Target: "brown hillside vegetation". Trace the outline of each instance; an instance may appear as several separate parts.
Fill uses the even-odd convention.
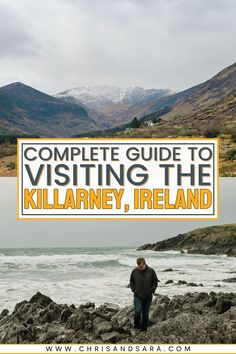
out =
[[[98,122],[100,113],[89,115],[84,107],[55,98],[44,94],[25,85],[17,83],[0,88],[0,130],[4,135],[6,131],[34,134],[41,136],[53,136],[57,137],[68,136],[103,136],[131,138],[165,138],[169,137],[176,138],[187,137],[192,138],[196,137],[219,138],[220,142],[220,176],[236,176],[236,62],[207,81],[179,93],[157,98],[143,104],[137,104],[133,112],[138,119],[141,126],[136,128],[131,128],[131,124],[118,128],[113,131],[100,130],[101,126]],[[0,154],[0,175],[15,175],[15,146],[2,147]],[[149,121],[152,125],[144,124]],[[130,112],[124,114],[129,117]],[[96,126],[98,130],[96,135]]]

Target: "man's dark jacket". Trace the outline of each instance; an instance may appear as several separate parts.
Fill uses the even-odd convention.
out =
[[[130,277],[130,286],[135,295],[143,299],[151,298],[157,287],[158,283],[158,279],[155,270],[147,266],[144,270],[140,270],[138,267],[134,269],[133,270]]]

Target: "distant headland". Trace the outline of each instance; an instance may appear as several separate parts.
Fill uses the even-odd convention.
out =
[[[201,228],[195,229],[186,233],[151,244],[145,244],[139,247],[138,250],[142,250],[165,251],[172,250],[189,253],[190,254],[220,255],[224,255],[236,257],[236,224],[227,224],[223,225]]]

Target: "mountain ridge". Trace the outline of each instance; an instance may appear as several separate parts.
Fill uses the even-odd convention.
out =
[[[164,106],[172,109],[166,114],[162,116],[162,119],[173,124],[188,124],[199,130],[199,123],[202,125],[201,128],[205,129],[205,123],[219,125],[223,123],[229,126],[236,122],[236,62],[221,71],[208,80],[200,84],[176,94],[160,99],[146,108],[155,116],[155,112]],[[148,114],[146,118],[148,120]]]
[[[205,129],[218,126],[220,130],[229,130],[236,125],[236,62],[228,67],[222,70],[210,79],[198,85],[174,94],[164,89],[145,89],[138,87],[123,89],[112,86],[103,85],[92,87],[88,86],[64,91],[55,96],[51,96],[19,82],[6,85],[0,88],[0,133],[13,132],[17,134],[35,134],[43,136],[78,136],[95,134],[97,130],[102,136],[102,131],[107,137],[106,129],[122,127],[130,123],[135,116],[142,121],[157,120],[158,124],[140,129],[136,129],[128,133],[129,137],[139,136],[152,137],[182,136],[190,131],[192,136],[202,134]],[[85,94],[84,102],[79,102],[78,97]],[[67,94],[74,90],[73,97]],[[124,133],[125,138],[128,135]]]
[[[81,132],[99,128],[101,125],[96,123],[89,115],[85,107],[77,104],[67,102],[46,94],[20,82],[15,82],[0,88],[0,131],[15,134],[28,134],[39,135],[45,137],[49,136],[56,137],[70,136],[76,131],[80,130]]]
[[[227,134],[236,130],[236,62],[228,67],[222,70],[211,78],[204,82],[189,88],[181,92],[174,93],[151,100],[147,103],[143,104],[136,104],[131,111],[124,111],[123,114],[126,114],[126,120],[117,121],[116,125],[111,124],[108,131],[104,131],[92,132],[97,136],[141,137],[157,137],[205,136],[205,130],[212,130]],[[134,117],[137,117],[141,124],[147,121],[153,121],[156,123],[137,128],[128,130],[131,126],[131,122]]]
[[[129,87],[125,88],[121,88],[116,86],[106,85],[95,85],[93,86],[80,86],[65,90],[55,95],[57,97],[72,97],[76,99],[80,102],[85,104],[94,103],[96,104],[96,100],[107,101],[114,103],[128,102],[132,103],[132,97],[135,101],[135,103],[140,100],[141,102],[144,97],[160,96],[164,96],[170,94],[170,90],[166,89],[157,89],[153,88],[149,89],[145,89],[139,86]],[[97,107],[91,106],[92,109]]]
[[[57,97],[65,100],[65,101],[83,104],[87,107],[103,115],[104,119],[109,127],[113,127],[124,123],[128,123],[132,118],[135,113],[136,115],[137,105],[148,104],[152,99],[166,96],[170,94],[170,90],[166,89],[145,89],[139,86],[124,88],[120,88],[115,86],[101,85],[95,86],[81,86],[63,91],[54,96]]]

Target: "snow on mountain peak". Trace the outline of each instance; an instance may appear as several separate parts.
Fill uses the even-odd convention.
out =
[[[144,89],[138,86],[135,87],[121,88],[113,86],[100,85],[98,86],[82,86],[66,90],[57,94],[56,97],[61,98],[71,98],[91,107],[94,108],[98,105],[107,104],[136,104],[143,101],[149,97],[159,96],[160,97],[169,94],[169,90],[161,89]]]

